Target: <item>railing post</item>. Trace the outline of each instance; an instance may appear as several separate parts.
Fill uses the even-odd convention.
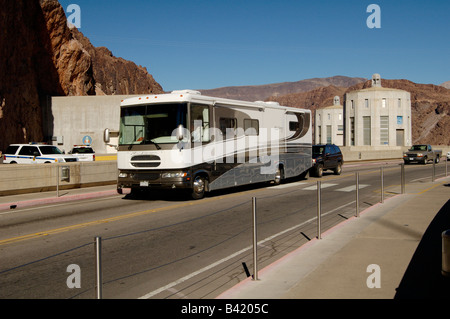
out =
[[[384,203],[384,169],[382,166],[380,170],[381,180],[381,203]]]
[[[321,181],[317,181],[317,238],[320,239],[321,239]]]
[[[432,182],[435,182],[435,159],[433,159],[432,168]]]
[[[54,165],[56,166],[56,186],[57,196],[59,199],[59,190],[60,174],[60,169],[59,164]]]
[[[355,173],[356,177],[356,217],[359,217],[359,186],[359,172],[357,172]]]
[[[448,164],[447,166],[448,162],[448,157],[447,156],[445,157],[446,159],[445,163],[446,161],[446,169],[445,167],[446,173],[445,175],[447,178],[448,174]]]
[[[405,194],[405,165],[403,162],[401,165],[401,194]]]
[[[95,237],[95,242],[96,262],[96,287],[97,285],[96,293],[97,299],[102,299],[102,271],[101,250],[101,237]]]
[[[253,280],[256,281],[258,280],[258,275],[257,254],[257,226],[256,205],[256,199],[254,196],[252,199],[252,205],[253,225],[253,265],[254,271]]]

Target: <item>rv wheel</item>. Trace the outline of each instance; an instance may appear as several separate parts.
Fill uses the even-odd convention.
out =
[[[283,178],[283,169],[280,167],[278,167],[273,181],[275,185],[280,185]]]
[[[191,195],[193,199],[201,199],[204,197],[205,193],[206,181],[204,177],[202,176],[196,176],[193,183],[193,187]]]

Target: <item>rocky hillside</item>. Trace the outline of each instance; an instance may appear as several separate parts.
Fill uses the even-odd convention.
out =
[[[95,47],[91,44],[90,40],[83,35],[80,31],[75,28],[71,30],[73,37],[81,43],[84,50],[86,50],[92,59],[93,77],[95,81],[95,95],[137,94],[162,93],[163,89],[154,79],[147,69],[132,62],[121,58],[115,57],[111,51],[105,47]]]
[[[413,143],[424,143],[436,145],[450,145],[450,90],[440,86],[425,84],[419,84],[406,80],[386,80],[382,79],[382,87],[401,89],[411,93],[412,123],[413,130],[412,135]],[[332,86],[318,88],[308,92],[271,97],[267,100],[276,101],[283,105],[296,107],[307,108],[313,110],[332,105],[334,96],[340,96],[342,102],[344,99],[344,94],[351,91],[371,87],[371,80],[366,82],[357,84],[349,88]]]
[[[110,51],[105,48],[95,48],[78,30],[69,28],[64,10],[57,0],[0,0],[0,151],[5,149],[11,143],[24,143],[43,140],[42,115],[42,108],[51,96],[96,95],[111,94],[137,94],[160,93],[164,90],[144,68],[123,59],[114,57]]]
[[[320,87],[324,87],[332,85],[342,87],[349,87],[367,80],[363,78],[355,78],[343,76],[333,76],[335,77],[323,78],[316,78],[303,80],[295,82],[288,82],[254,86],[244,86],[228,87],[206,90],[199,90],[202,94],[210,96],[250,101],[265,100],[272,96],[281,96],[295,93],[306,92]]]

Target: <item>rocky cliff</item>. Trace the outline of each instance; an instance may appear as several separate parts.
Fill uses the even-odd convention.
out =
[[[95,95],[114,94],[139,94],[162,93],[163,89],[144,68],[124,59],[115,57],[107,48],[95,48],[83,34],[74,28],[69,28],[64,10],[57,0],[0,0],[0,151],[4,151],[10,143],[24,143],[43,140],[42,115],[42,107],[47,104],[51,96]]]
[[[419,84],[406,80],[382,80],[383,87],[401,89],[411,93],[411,101],[412,123],[413,130],[412,135],[413,143],[423,143],[437,145],[450,145],[450,90],[440,86],[425,84]],[[270,97],[268,101],[276,101],[283,105],[296,107],[307,108],[313,110],[333,105],[333,96],[340,96],[342,102],[344,99],[344,94],[351,91],[371,87],[371,81],[366,81],[347,88],[332,86],[318,88],[307,92],[274,97]]]
[[[141,66],[137,66],[134,62],[128,61],[122,58],[115,57],[111,51],[105,47],[95,47],[91,44],[90,40],[83,35],[80,31],[74,28],[72,31],[74,38],[81,43],[83,48],[88,52],[92,60],[93,70],[93,77],[95,81],[95,95],[138,94],[163,93],[162,87],[156,82],[151,74],[149,74],[146,68]]]

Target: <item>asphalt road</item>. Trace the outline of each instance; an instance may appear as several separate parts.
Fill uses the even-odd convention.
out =
[[[160,192],[134,197],[120,195],[83,201],[28,208],[0,214],[0,298],[62,299],[75,298],[92,299],[96,297],[95,237],[102,237],[103,298],[145,298],[192,299],[213,298],[245,278],[244,264],[253,273],[252,220],[251,198],[257,197],[258,268],[263,268],[317,236],[317,180],[322,183],[322,232],[356,214],[356,201],[355,172],[359,172],[359,206],[361,211],[381,201],[380,166],[384,166],[384,198],[400,193],[400,168],[398,161],[377,163],[347,164],[339,177],[325,171],[324,177],[288,181],[279,186],[258,185],[211,193],[203,200],[193,201],[173,192]],[[431,179],[432,165],[406,165],[406,192],[410,183],[418,183]],[[445,162],[436,165],[436,177],[445,175]],[[73,272],[71,265],[76,265],[78,270]],[[67,287],[78,283],[79,287]]]

